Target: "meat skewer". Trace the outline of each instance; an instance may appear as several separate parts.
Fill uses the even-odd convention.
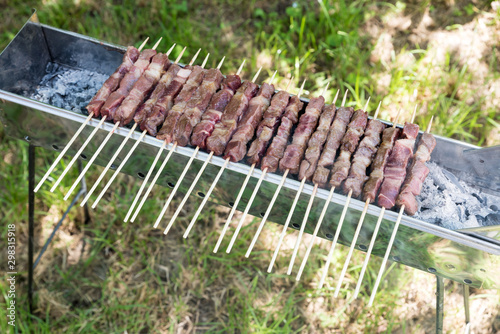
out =
[[[304,158],[301,163],[299,171],[299,178],[311,180],[313,176],[318,162],[330,128],[336,112],[335,104],[340,90],[338,90],[333,102],[328,106],[325,105],[317,128],[315,132],[311,137],[308,143],[308,148],[305,153]],[[302,222],[288,269],[287,274],[290,275],[292,271],[295,260],[305,228],[319,185],[318,183],[314,183],[314,186]],[[342,107],[344,107],[347,94],[347,89],[343,100]]]
[[[180,212],[185,202],[189,196],[197,182],[204,170],[204,168],[201,168],[195,180],[186,194],[181,204],[176,211],[172,217],[169,225],[172,224]],[[206,161],[205,164],[207,164],[209,160],[210,160],[214,153],[215,152],[211,151],[209,156]],[[271,85],[274,78],[274,74],[271,80]],[[243,118],[242,123],[244,120]]]
[[[158,41],[153,48],[145,50],[141,53],[138,59],[127,74],[123,78],[118,89],[110,95],[101,109],[101,114],[108,117],[108,119],[113,120],[115,112],[119,105],[130,91],[135,83],[149,65],[151,60],[156,53],[155,49],[158,45]],[[98,155],[107,143],[120,124],[122,122],[115,122],[115,125],[105,138],[98,148],[91,159],[87,164],[73,184],[64,199],[67,200],[87,171],[91,166]],[[134,125],[125,138],[118,150],[118,152],[121,150],[134,131],[136,126]],[[104,169],[107,171],[111,165],[110,163],[108,168]]]
[[[237,123],[240,123],[232,116],[228,116],[227,118],[230,122],[224,121],[224,116],[229,114],[228,109],[232,114],[231,109],[238,111],[242,117],[248,111],[250,102],[257,92],[262,93],[262,87],[259,91],[256,85],[243,89],[243,86],[239,89],[240,93],[240,97],[237,95],[234,96],[230,103],[226,108],[224,115],[222,116],[218,132],[217,125],[212,134],[207,140],[207,148],[217,150],[222,153],[230,140],[233,134],[224,134],[223,128],[225,127],[234,134],[237,129]],[[239,191],[222,231],[214,248],[213,253],[217,252],[224,237],[241,198],[256,165],[252,165]],[[262,68],[261,67],[252,81],[252,84],[260,72]],[[231,161],[231,157],[229,156],[224,160],[228,162]],[[266,84],[261,85],[265,86]]]
[[[356,110],[353,115],[351,121],[348,126],[348,129],[342,140],[341,151],[332,169],[329,183],[332,188],[339,187],[343,181],[347,178],[350,166],[350,158],[356,149],[360,139],[363,134],[367,124],[367,115],[365,111],[361,110]],[[324,268],[322,277],[320,283],[320,287],[324,283],[333,255],[333,250],[335,247],[335,243],[333,243]],[[347,210],[354,190],[351,188],[347,196],[346,203],[344,207],[343,214]],[[337,231],[340,231],[346,215],[343,215],[337,227]]]
[[[271,101],[271,97],[274,92],[273,82],[277,71],[275,71],[268,84],[264,83],[261,87],[258,95],[250,102],[249,111],[244,119],[242,119],[242,125],[238,127],[238,129],[226,148],[226,154],[232,156],[234,160],[242,160],[246,152],[247,142],[253,137],[258,124],[269,107]],[[263,179],[262,174],[258,181],[246,207],[226,250],[226,253],[230,253],[245,218],[262,182]],[[257,165],[254,161],[251,168],[253,168]],[[244,192],[244,187],[239,191]],[[234,150],[239,152],[230,152]],[[234,204],[237,208],[237,203]]]
[[[410,173],[407,178],[403,186],[405,188],[414,186],[416,181],[420,189],[416,189],[411,195],[415,196],[420,193],[422,181],[426,177],[428,170],[424,163],[430,159],[430,155],[435,146],[435,139],[430,136],[426,136],[426,138],[422,138],[417,152],[414,156],[414,161],[410,169]],[[376,280],[374,286],[368,305],[369,307],[373,305],[374,299],[388,260],[402,217],[407,202],[400,198],[401,207],[390,239]],[[408,140],[414,144],[416,136],[412,136],[412,131],[408,131],[405,138],[405,128],[403,132],[403,140]],[[395,144],[395,148],[392,153],[386,170],[391,167],[391,158],[396,158],[398,153],[398,149]],[[426,130],[426,134],[429,134],[432,126],[432,118]],[[387,188],[384,189],[384,184],[382,184],[381,192]],[[415,111],[412,117],[412,123],[415,116]],[[408,189],[406,189],[404,194],[408,194]],[[418,126],[415,131],[418,135]],[[390,176],[393,171],[389,170],[389,174]],[[410,155],[413,153],[410,149]],[[403,167],[406,172],[406,166]],[[425,169],[422,169],[422,164]],[[381,197],[379,194],[379,201]],[[403,197],[405,195],[399,195]]]
[[[256,145],[260,145],[262,150],[265,150],[267,145],[263,142],[268,141],[273,134],[273,132],[269,132],[268,128],[277,128],[276,124],[283,113],[289,101],[290,95],[287,91],[291,82],[293,81],[293,76],[285,89],[275,94],[271,102],[271,106],[267,109],[263,115],[263,119],[256,131],[258,137],[252,144],[247,154],[250,158],[253,166],[260,162],[259,150]],[[237,236],[258,192],[263,181],[267,173],[268,168],[264,168],[244,211],[238,223],[236,230],[232,237],[226,252],[229,253],[236,240]],[[276,123],[270,125],[267,123],[274,121]],[[268,132],[267,135],[263,132]]]
[[[131,122],[138,107],[152,88],[158,81],[164,71],[167,64],[170,65],[170,62],[166,56],[161,54],[158,54],[152,57],[151,63],[144,67],[143,72],[138,78],[130,90],[128,95],[122,99],[121,105],[116,105],[107,101],[103,108],[107,104],[115,106],[108,108],[108,112],[113,115],[113,119],[116,124],[126,125]],[[129,132],[111,158],[107,165],[101,173],[99,177],[80,204],[82,206],[87,202],[117,158],[127,142],[134,132],[139,123],[134,123]],[[116,172],[120,171],[135,149],[145,136],[147,131],[143,131],[140,135],[127,155],[104,188],[98,196],[91,208],[95,208],[102,197],[118,174]]]
[[[283,155],[286,145],[291,133],[292,128],[298,121],[298,116],[304,104],[300,101],[300,97],[303,91],[306,80],[304,80],[297,95],[291,97],[281,119],[281,123],[274,138],[262,160],[261,168],[269,172],[275,172],[278,168],[279,161]],[[289,171],[286,170],[278,186],[264,215],[253,239],[245,255],[248,258],[264,226],[285,181]]]
[[[188,108],[196,110],[203,113],[213,95],[220,86],[222,79],[222,74],[219,72],[225,58],[223,58],[215,71],[215,76],[204,81],[202,85],[198,88],[199,96],[194,97],[193,101],[200,101],[197,106],[191,106],[188,103]],[[207,166],[213,155],[213,152],[211,152],[200,169],[174,214],[171,218],[168,225],[163,234],[167,234],[186,202]],[[189,134],[183,133],[179,133],[175,138],[186,135],[189,140],[191,131],[185,129],[186,126],[181,119],[177,125],[184,128],[185,131],[189,131]],[[193,157],[196,155],[197,149],[193,153]],[[183,180],[179,178],[179,183]],[[210,87],[207,91],[208,84]],[[195,147],[199,150],[199,146]],[[205,76],[206,80],[207,76]]]
[[[369,177],[366,177],[366,169],[370,164],[378,148],[381,139],[381,135],[385,127],[383,123],[377,120],[378,113],[380,108],[380,103],[373,119],[369,121],[365,132],[365,136],[361,142],[354,156],[349,176],[345,182],[343,188],[344,192],[351,191],[355,197],[360,196],[364,182]],[[369,204],[369,200],[367,200],[351,242],[350,248],[347,256],[340,276],[338,280],[334,296],[337,297],[345,275],[357,241]]]
[[[317,222],[313,233],[312,238],[308,246],[300,267],[295,280],[299,281],[308,259],[310,253],[314,244],[315,239],[320,228],[333,195],[335,187],[332,187],[326,202],[324,203],[323,209]],[[334,123],[337,122],[337,124],[332,124],[332,130],[337,129],[341,132],[345,132],[345,128],[349,120],[347,116],[353,113],[348,111],[347,113],[345,109],[343,110],[339,110],[338,115]],[[380,106],[380,102],[374,117],[375,120],[378,114]],[[369,102],[370,98],[369,98],[365,105],[364,109],[366,110]],[[340,231],[341,225],[340,223],[338,228],[337,226],[337,231]],[[337,238],[334,238],[334,246],[336,243]],[[337,146],[336,150],[340,144],[340,142],[334,146]],[[309,205],[312,205],[312,200],[311,202]]]
[[[244,59],[238,70],[236,75],[231,75],[224,79],[225,84],[223,89],[215,94],[210,104],[208,113],[212,111],[219,112],[218,110],[214,110],[213,108],[220,108],[224,109],[234,92],[241,84],[241,80],[239,76],[244,66],[245,61]],[[148,188],[131,220],[132,223],[137,216],[139,212],[146,200],[156,181],[163,170],[166,164],[165,160],[161,166],[152,182]],[[177,142],[174,142],[173,148],[177,146]],[[201,144],[197,146],[201,148]],[[195,129],[192,131],[196,131],[196,127]]]
[[[148,36],[138,49],[134,47],[129,47],[125,53],[121,64],[109,78],[105,82],[93,98],[87,107],[89,111],[89,115],[66,145],[40,181],[34,190],[36,194],[48,177],[85,127],[93,117],[99,117],[100,113],[100,109],[105,100],[117,87],[122,78],[131,68],[139,56],[140,52],[150,38]],[[62,179],[77,158],[83,151],[95,134],[105,121],[108,116],[103,116],[100,121],[79,150],[66,168],[56,182],[58,184]]]
[[[131,220],[132,223],[137,216],[159,176],[162,172],[171,154],[169,151],[169,155],[165,161],[161,164],[160,168],[154,178],[152,182],[148,188]],[[132,213],[133,210],[142,193],[143,190],[156,164],[157,160],[155,159],[148,173],[145,178],[143,183],[136,196],[132,204],[132,205],[127,214],[124,221],[126,222]],[[216,69],[208,71],[215,71],[215,73],[220,74],[220,68],[222,65],[225,58],[224,56]],[[172,151],[177,147],[178,143],[176,140],[170,150]],[[167,140],[165,140],[163,145],[167,145]],[[158,153],[158,156],[161,155],[161,149]],[[196,154],[197,150],[193,153]],[[196,94],[195,97],[196,100]]]
[[[323,96],[325,94],[329,85],[328,83],[319,97],[311,99],[303,115],[300,117],[299,122],[292,138],[292,143],[286,147],[283,157],[279,163],[279,168],[287,174],[287,171],[295,174],[299,172],[299,166],[309,139],[317,123],[324,105],[325,100]],[[276,259],[285,236],[299,198],[303,190],[307,178],[304,176],[300,184],[281,233],[271,261],[268,267],[268,272],[271,272]]]
[[[147,130],[143,130],[141,136],[130,150],[125,158],[106,185],[103,189],[98,197],[92,206],[92,208],[94,208],[112,183],[114,179],[118,174],[124,165],[128,160],[140,142],[147,132]],[[208,53],[202,64],[201,69],[203,69],[207,62],[210,55],[210,53]],[[157,138],[160,139],[162,138]]]
[[[365,207],[361,215],[359,224],[363,223],[368,207],[367,203],[369,203],[373,201],[377,194],[383,179],[383,172],[389,156],[392,150],[395,141],[399,135],[400,130],[396,127],[399,117],[399,111],[391,128],[386,128],[383,133],[381,145],[373,162],[372,170],[370,174],[370,178],[363,188],[363,196],[366,200]],[[362,267],[354,293],[352,298],[355,299],[359,293],[364,275],[367,268],[368,262],[375,243],[376,238],[386,209],[383,206],[373,232],[372,236]]]
[[[186,165],[176,185],[170,194],[168,199],[156,221],[154,227],[156,228],[165,214],[168,207],[174,195],[191,164],[194,159],[195,156],[199,150],[199,146],[195,147],[195,151]],[[171,225],[170,223],[164,231],[164,234],[167,234],[169,230],[173,223],[173,220]],[[259,70],[251,83],[255,85],[253,82],[255,81],[257,77],[260,72],[260,70]],[[227,108],[231,105],[229,104],[226,108]]]

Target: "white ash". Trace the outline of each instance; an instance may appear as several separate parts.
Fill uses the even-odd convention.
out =
[[[104,83],[108,76],[99,73],[65,67],[55,63],[48,63],[46,70],[47,74],[42,79],[35,92],[30,98],[61,108],[79,113],[88,114],[85,108],[88,103]]]
[[[459,180],[450,172],[440,167],[435,162],[429,162],[427,165],[430,170],[429,174],[424,183],[421,194],[417,198],[419,205],[419,210],[414,217],[453,230],[465,228],[494,225],[500,225],[500,198],[485,193],[478,189],[474,188],[463,181]]]

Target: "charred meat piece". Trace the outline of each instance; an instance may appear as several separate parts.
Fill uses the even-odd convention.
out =
[[[212,133],[216,124],[220,122],[221,117],[224,110],[238,89],[241,85],[241,80],[239,76],[235,75],[230,75],[223,79],[222,88],[219,92],[215,93],[210,101],[208,108],[202,116],[200,122],[193,128],[193,132],[191,136],[191,144],[199,147],[202,149],[206,149],[206,140]]]
[[[213,133],[207,140],[207,149],[217,155],[222,155],[227,144],[236,130],[238,123],[248,109],[250,99],[255,96],[258,90],[258,86],[252,82],[246,81],[241,86],[226,107],[219,123],[216,124]]]
[[[291,174],[298,174],[300,164],[307,146],[307,143],[317,125],[325,100],[323,96],[319,96],[311,99],[304,113],[299,119],[299,123],[293,135],[292,144],[288,145],[279,164],[280,171],[290,170]]]
[[[89,103],[87,107],[86,107],[89,113],[94,113],[94,117],[99,117],[101,108],[104,104],[111,93],[115,91],[119,87],[120,82],[133,66],[139,57],[140,52],[133,46],[129,46],[126,52],[123,57],[122,63],[109,78],[105,81],[103,85]]]
[[[268,169],[268,172],[276,172],[279,166],[279,162],[283,157],[293,126],[298,123],[299,118],[298,116],[303,107],[303,104],[297,96],[292,96],[284,113],[279,127],[276,134],[272,140],[272,142],[267,150],[266,154],[262,160],[261,169]]]
[[[224,157],[225,159],[230,158],[230,161],[235,162],[242,160],[246,154],[248,141],[249,142],[254,136],[255,131],[265,112],[269,106],[271,98],[275,90],[273,85],[263,83],[261,86],[257,95],[250,100],[248,110],[243,117],[238,123],[237,128],[231,139],[226,146]]]
[[[101,109],[101,115],[107,115],[109,120],[114,120],[115,112],[121,104],[124,99],[126,98],[136,82],[142,75],[149,65],[152,58],[156,55],[156,51],[151,49],[147,49],[142,51],[138,59],[134,64],[130,70],[125,75],[121,81],[118,89],[112,93],[109,96],[104,104]]]

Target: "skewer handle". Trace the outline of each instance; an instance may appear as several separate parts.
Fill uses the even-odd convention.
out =
[[[352,299],[356,299],[359,293],[363,279],[365,273],[368,265],[370,256],[374,246],[383,217],[385,212],[385,208],[383,206],[380,212],[380,213],[380,214],[373,232],[372,238],[364,260],[358,281]]]
[[[368,209],[369,204],[369,200],[366,201],[366,202],[356,229],[350,246],[349,251],[347,256],[340,276],[338,280],[334,295],[335,298],[337,298],[344,278],[351,258],[358,238]]]
[[[217,184],[226,167],[229,162],[229,159],[226,159],[223,165],[216,176],[204,198],[197,211],[192,219],[183,236],[185,238],[187,238],[198,217],[203,209],[211,194],[213,190]]]
[[[323,273],[318,286],[318,290],[322,288],[326,279],[328,272],[329,266],[333,257],[334,250],[338,240],[343,223],[344,222],[347,210],[348,209],[352,194],[352,190],[351,190],[346,200],[346,202],[339,221],[334,238],[332,241],[332,243],[327,259],[323,272]],[[335,191],[333,187],[331,191]]]
[[[208,164],[211,159],[213,155],[213,152],[211,152],[198,172],[198,173],[192,183],[178,207],[171,219],[166,229],[167,233],[171,227],[188,199],[193,190]]]
[[[291,275],[296,257],[300,246],[300,242],[302,238],[307,222],[308,217],[312,207],[318,187],[318,185],[314,185],[314,187],[307,207],[306,210],[296,242],[289,266],[287,274]]]
[[[236,229],[234,233],[226,250],[226,253],[230,253],[231,250],[234,244],[239,233],[243,223],[256,196],[263,180],[267,172],[267,168],[266,170],[262,172],[261,176],[258,181],[243,213],[243,214],[240,219]]]
[[[368,305],[368,307],[372,307],[376,294],[379,285],[387,263],[389,255],[390,255],[395,238],[396,235],[402,218],[405,206],[403,205],[402,205],[397,219],[385,254],[374,286]]]
[[[114,154],[103,171],[101,173],[98,179],[94,184],[81,203],[80,206],[83,207],[100,183],[109,169],[116,159],[128,140],[131,136],[135,130],[136,126],[137,128],[137,123],[134,123],[134,124]],[[115,123],[120,125],[120,122]]]
[[[175,186],[172,190],[163,208],[154,225],[154,228],[157,228],[159,224],[164,216],[172,200],[184,178],[192,163],[199,150],[199,147],[196,147],[193,153],[193,154],[188,161]],[[164,230],[164,234],[168,234],[169,228],[168,228]]]
[[[238,194],[231,211],[224,225],[223,230],[220,235],[216,245],[213,251],[216,254],[226,233],[230,223],[245,189],[252,174],[255,166],[255,164],[254,163],[251,167],[249,172],[246,177]],[[227,160],[230,158],[226,159]]]
[[[271,272],[275,262],[280,249],[282,243],[286,234],[288,227],[292,217],[299,198],[304,186],[306,179],[307,178],[303,178],[295,197],[291,207],[282,231],[279,237],[278,243],[277,245],[271,261],[267,270],[268,274],[269,273]]]
[[[149,186],[143,197],[136,210],[130,222],[133,223],[135,220],[148,197],[149,194],[152,190],[162,172],[170,158],[174,152],[176,147],[177,147],[177,143],[174,143],[172,147],[170,148],[169,152],[164,160],[161,165],[155,176]]]
[[[296,277],[296,281],[299,281],[301,277],[303,271],[307,262],[308,257],[312,249],[314,242],[323,220],[325,216],[329,205],[333,196],[334,192],[335,191],[330,191],[327,199],[324,205],[318,221],[317,223],[310,242]]]
[[[116,177],[119,173],[139,144],[143,139],[147,132],[148,131],[144,130],[138,139],[137,139],[132,148],[131,148],[126,156],[115,171],[110,179],[100,193],[95,201],[92,206],[93,210],[95,208],[103,196],[109,188],[113,182]]]
[[[255,245],[258,238],[270,213],[279,194],[281,189],[283,186],[289,171],[290,170],[286,170],[274,194],[263,218],[253,239],[249,247],[245,256],[247,259],[250,255],[252,250]]]
[[[104,122],[106,120],[107,116],[105,115],[94,129],[84,143],[73,157],[69,164],[66,166],[64,170],[59,177],[50,190],[52,192],[55,190],[64,177],[71,168],[83,151],[85,149]]]
[[[164,141],[157,154],[146,176],[143,181],[139,190],[136,195],[132,204],[130,207],[124,220],[124,222],[127,222],[132,214],[135,207],[137,203],[140,198],[143,191],[160,157],[167,144],[166,145],[166,141]]]
[[[70,189],[64,198],[64,200],[67,200],[86,173],[100,153],[104,147],[111,137],[114,132],[118,127],[119,123],[117,122],[112,129],[107,135],[104,140],[98,148],[96,152],[94,154],[91,159],[86,165],[75,181]]]
[[[92,118],[94,114],[95,113],[91,112],[85,121],[84,121],[76,132],[60,153],[56,159],[42,178],[34,190],[35,194],[39,190],[48,177],[52,172],[57,165],[76,139],[80,134],[87,124]]]

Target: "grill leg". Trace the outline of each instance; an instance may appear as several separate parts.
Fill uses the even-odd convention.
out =
[[[444,280],[441,276],[436,276],[437,283],[436,300],[436,333],[438,334],[442,334],[443,332],[444,307]]]
[[[28,150],[28,159],[29,157],[28,170],[29,174],[28,181],[28,188],[29,196],[28,200],[29,212],[29,219],[28,242],[28,305],[30,314],[32,314],[33,308],[33,274],[34,266],[33,268],[34,248],[34,219],[35,197],[34,189],[35,185],[35,146],[30,144]]]
[[[463,284],[464,302],[465,315],[465,319],[466,325],[464,333],[467,334],[469,334],[470,330],[471,323],[470,322],[470,314],[469,295],[469,286],[465,284]]]

